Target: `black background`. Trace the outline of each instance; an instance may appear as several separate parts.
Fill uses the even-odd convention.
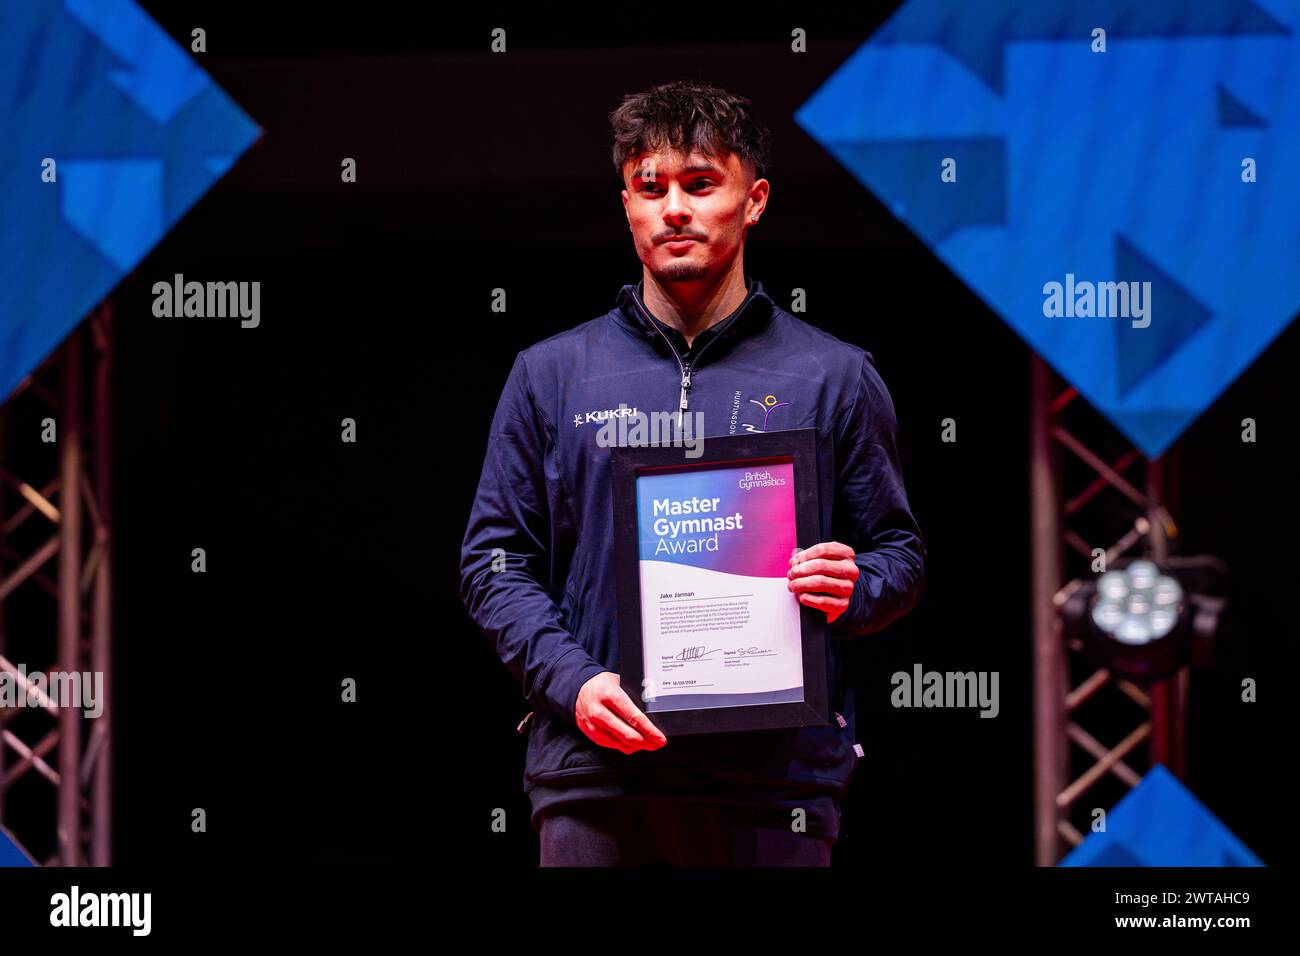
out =
[[[565,22],[498,12],[470,21],[425,20],[396,8],[272,20],[266,8],[143,3],[186,49],[193,26],[207,29],[208,52],[195,58],[264,130],[261,140],[116,291],[116,862],[226,864],[237,862],[535,864],[537,850],[521,788],[524,699],[457,597],[459,548],[498,394],[518,349],[610,309],[620,286],[642,275],[621,210],[606,117],[623,95],[672,78],[703,78],[749,97],[775,137],[771,201],[746,250],[746,268],[787,309],[794,288],[808,290],[807,320],[872,351],[897,407],[905,479],[930,552],[924,603],[898,625],[870,637],[855,683],[864,754],[849,795],[834,864],[849,867],[924,860],[943,867],[1029,866],[1033,860],[1027,472],[1029,356],[1026,346],[790,117],[887,14],[769,16],[730,8],[603,8]],[[1194,675],[1187,783],[1265,862],[1282,863],[1279,736],[1281,647],[1294,638],[1279,534],[1289,492],[1300,334],[1293,326],[1190,428],[1180,446],[1175,511],[1183,553],[1214,552],[1234,569],[1237,635],[1215,670]],[[919,662],[929,669],[999,671],[1001,714],[892,708],[890,674]],[[178,272],[188,279],[262,282],[262,324],[153,318],[151,285]],[[1115,458],[1125,443],[1085,407],[1070,419],[1100,452]],[[1110,543],[1131,517],[1109,492],[1100,518],[1079,528]],[[1132,712],[1110,725],[1099,710],[1092,732],[1110,744],[1132,728]],[[1241,704],[1239,682],[1261,678],[1261,703]],[[510,53],[489,54],[489,31],[506,27]],[[789,53],[789,31],[808,29],[809,53]],[[1104,784],[1086,804],[1109,806],[1123,791]],[[1242,417],[1259,421],[1259,443],[1239,441]],[[358,183],[340,183],[341,158],[357,159]],[[191,548],[207,549],[208,573],[190,573]],[[357,419],[357,444],[339,441],[341,418]],[[207,809],[208,833],[190,832],[191,808]],[[357,704],[339,702],[344,677],[359,681]],[[509,293],[507,315],[489,311],[492,288]],[[492,809],[507,810],[507,833],[490,832]],[[958,442],[939,441],[945,417],[957,419]]]

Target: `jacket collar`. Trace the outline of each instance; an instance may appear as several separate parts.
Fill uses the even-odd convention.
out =
[[[771,316],[775,303],[767,294],[759,280],[746,276],[749,294],[734,313],[710,328],[718,338],[730,338],[761,328]],[[612,315],[619,324],[632,334],[649,341],[667,351],[668,345],[642,301],[644,278],[637,283],[625,285],[620,289]]]

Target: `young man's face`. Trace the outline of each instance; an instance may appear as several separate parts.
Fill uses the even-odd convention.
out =
[[[639,258],[660,283],[692,282],[723,273],[741,250],[748,225],[760,214],[767,198],[767,180],[753,180],[735,152],[722,158],[671,151],[643,155],[624,164],[625,189],[621,193]]]

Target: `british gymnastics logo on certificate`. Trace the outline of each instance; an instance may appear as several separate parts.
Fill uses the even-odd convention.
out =
[[[645,689],[643,697],[650,711],[802,701],[803,683],[800,604],[786,583],[789,558],[797,543],[792,462],[778,462],[756,467],[717,466],[637,477],[637,500]]]

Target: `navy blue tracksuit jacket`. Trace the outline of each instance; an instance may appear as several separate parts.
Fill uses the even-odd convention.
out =
[[[461,553],[461,596],[469,612],[520,685],[533,711],[522,727],[528,735],[524,781],[536,827],[542,810],[565,801],[639,794],[728,801],[775,809],[788,827],[792,807],[806,809],[809,834],[838,837],[839,804],[857,761],[854,704],[841,676],[854,638],[881,629],[914,606],[923,592],[925,546],[909,507],[899,466],[894,407],[869,353],[818,329],[777,306],[757,281],[747,276],[748,295],[737,311],[696,337],[689,349],[680,333],[648,314],[639,284],[623,286],[612,311],[537,343],[517,354],[497,407]],[[575,726],[574,705],[582,684],[600,671],[619,671],[609,447],[597,444],[597,431],[622,404],[643,414],[677,411],[684,395],[689,415],[703,411],[704,438],[762,430],[816,428],[824,539],[853,546],[861,570],[847,611],[831,625],[829,689],[835,720],[827,727],[671,737],[661,749],[627,754],[595,744]]]

